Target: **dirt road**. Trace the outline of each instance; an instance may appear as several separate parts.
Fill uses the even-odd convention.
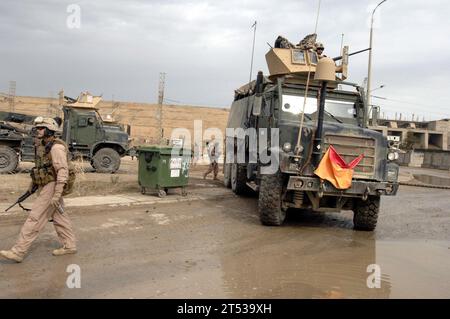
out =
[[[58,246],[51,223],[47,226],[22,264],[14,264],[4,260],[0,261],[0,297],[5,298],[198,298],[384,298],[450,297],[450,235],[449,190],[402,187],[397,197],[385,197],[382,202],[382,211],[376,233],[352,231],[351,213],[326,214],[290,212],[286,225],[282,227],[262,227],[257,219],[257,198],[238,198],[218,183],[192,178],[191,182],[198,192],[206,194],[213,188],[216,195],[207,198],[179,203],[160,203],[125,206],[115,204],[69,208],[79,240],[79,254],[53,258],[51,251]],[[26,215],[19,213],[0,219],[0,241],[2,249],[10,248]],[[68,289],[66,282],[69,275],[66,271],[70,264],[79,265],[81,272],[81,288]],[[366,281],[370,274],[366,268],[371,264],[379,265],[381,272],[381,288],[368,289]]]

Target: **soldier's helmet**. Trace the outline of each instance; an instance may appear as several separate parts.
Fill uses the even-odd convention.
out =
[[[59,127],[55,120],[51,118],[46,118],[39,116],[40,117],[36,117],[34,121],[34,125],[36,128],[40,128],[44,127],[51,131],[56,132],[59,130]]]
[[[322,43],[320,42],[316,42],[315,45],[315,50],[321,49],[324,50],[324,47]]]

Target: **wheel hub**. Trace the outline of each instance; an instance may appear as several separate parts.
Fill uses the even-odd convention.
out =
[[[4,168],[8,166],[9,164],[9,157],[8,157],[4,155],[0,155],[0,168]]]
[[[101,165],[104,167],[108,167],[110,166],[112,162],[110,158],[106,156],[102,158]]]

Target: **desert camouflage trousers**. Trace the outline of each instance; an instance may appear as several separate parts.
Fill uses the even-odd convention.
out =
[[[53,224],[59,239],[66,248],[76,248],[76,241],[71,221],[67,213],[62,214],[53,207],[50,203],[54,193],[55,182],[50,182],[41,188],[38,196],[33,203],[30,213],[21,230],[16,244],[12,247],[12,251],[18,255],[23,257],[28,251],[31,245],[48,222],[49,219],[53,219]],[[60,200],[61,207],[65,207],[62,197]]]

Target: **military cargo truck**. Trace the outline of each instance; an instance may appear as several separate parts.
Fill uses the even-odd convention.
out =
[[[398,188],[398,165],[394,162],[398,155],[381,133],[368,129],[368,107],[363,89],[355,84],[346,82],[348,61],[348,48],[344,48],[344,55],[335,59],[343,62],[338,66],[330,59],[319,56],[311,47],[291,48],[272,48],[266,55],[270,75],[264,76],[260,71],[256,80],[236,90],[228,119],[225,145],[224,184],[238,194],[244,194],[252,190],[259,193],[258,206],[260,221],[265,225],[279,226],[284,222],[287,210],[291,208],[296,210],[309,209],[319,212],[339,212],[343,210],[354,210],[354,228],[362,230],[373,230],[376,226],[382,195],[394,196]],[[350,187],[340,190],[327,180],[321,179],[314,173],[326,152],[331,145],[346,163],[363,154],[362,159],[354,169]],[[332,62],[334,80],[324,84],[314,79],[316,71],[325,59]],[[268,169],[275,164],[277,169]]]
[[[120,168],[121,157],[132,153],[129,135],[118,125],[103,122],[96,106],[100,101],[101,97],[92,96],[87,93],[83,93],[76,99],[64,96],[62,105],[63,119],[62,130],[59,137],[66,142],[69,148],[71,158],[82,158],[89,161],[95,170],[102,173],[114,173]],[[32,133],[32,122],[33,118],[22,114],[3,116],[3,121],[0,121],[0,173],[11,173],[16,169],[19,161],[34,161],[34,149]]]

